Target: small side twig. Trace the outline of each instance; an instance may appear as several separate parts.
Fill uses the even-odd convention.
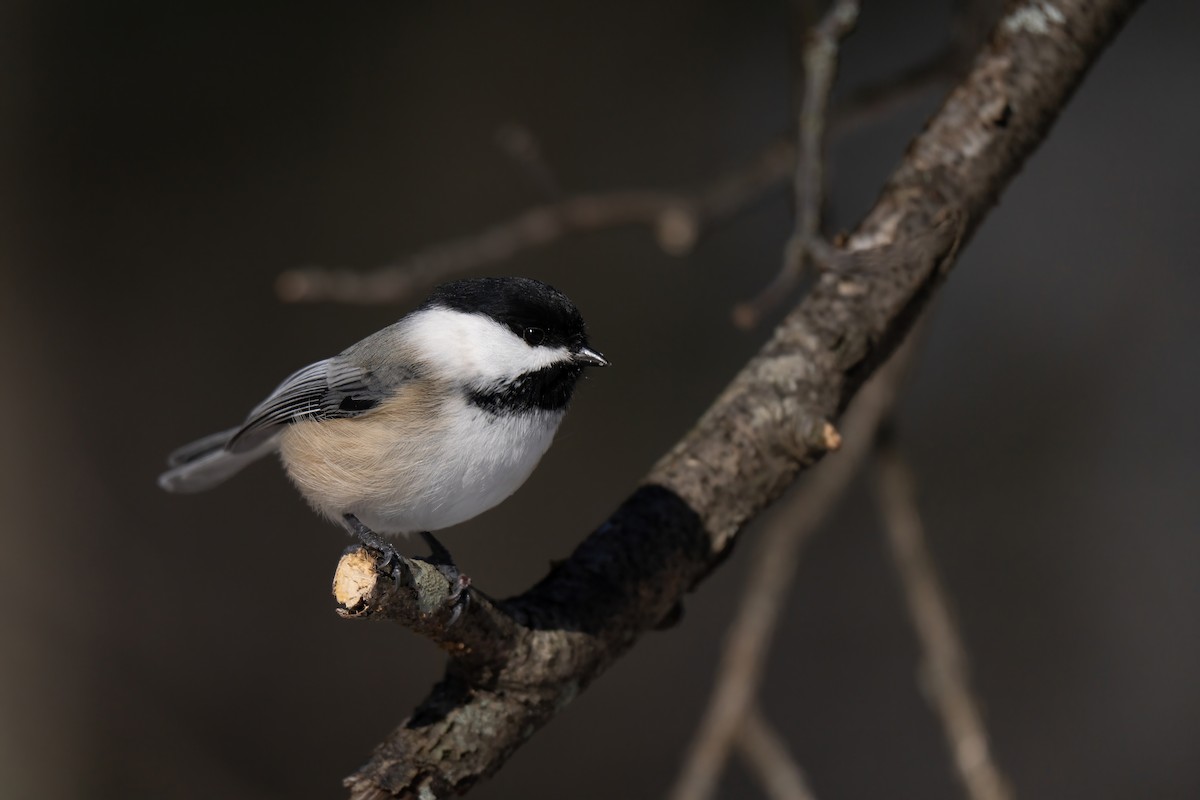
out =
[[[794,177],[795,205],[795,230],[784,248],[783,265],[778,274],[754,300],[737,305],[734,310],[734,323],[743,328],[754,327],[765,313],[774,308],[798,286],[806,264],[821,257],[820,225],[824,204],[824,148],[827,124],[827,108],[837,67],[840,41],[853,30],[860,9],[857,0],[837,0],[823,18],[812,28],[803,53],[804,75],[804,92],[798,119],[797,154]]]
[[[978,701],[969,688],[967,658],[949,608],[949,603],[926,545],[922,521],[918,510],[911,472],[892,442],[882,442],[875,456],[876,489],[890,547],[922,652],[921,684],[928,699],[938,715],[958,774],[970,800],[1009,800],[1012,796],[1009,785],[992,756]]]

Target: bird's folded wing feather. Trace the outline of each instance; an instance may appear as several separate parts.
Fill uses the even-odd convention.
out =
[[[382,387],[372,374],[339,355],[313,364],[298,371],[289,377],[250,413],[242,426],[228,441],[225,449],[236,453],[254,448],[265,439],[278,433],[278,427],[302,420],[348,418],[367,412],[381,402],[396,386]]]

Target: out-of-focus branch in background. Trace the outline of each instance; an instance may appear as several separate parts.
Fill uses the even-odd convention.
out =
[[[790,754],[784,741],[764,715],[760,706],[755,705],[748,712],[743,720],[736,742],[737,751],[771,800],[815,800],[815,796],[810,788],[802,770]]]
[[[949,600],[939,578],[927,545],[911,470],[902,457],[893,438],[889,436],[881,440],[875,455],[875,487],[890,549],[922,652],[921,683],[924,693],[939,717],[956,770],[970,800],[1010,800],[1012,793],[992,755],[979,703],[969,687],[966,652],[951,613]]]
[[[794,175],[797,165],[795,137],[781,136],[745,162],[697,189],[634,189],[575,194],[565,197],[543,160],[531,131],[510,124],[498,134],[502,149],[518,162],[540,191],[553,199],[478,232],[431,245],[371,271],[319,266],[296,268],[280,274],[275,285],[279,297],[288,302],[396,303],[445,278],[502,263],[523,251],[548,245],[566,236],[632,225],[650,228],[660,249],[675,257],[689,254],[707,231],[743,211]],[[828,134],[833,137],[868,125],[937,87],[947,85],[966,69],[965,45],[956,39],[954,44],[893,77],[858,89],[828,111]]]
[[[803,546],[839,501],[871,451],[875,435],[891,411],[912,354],[912,338],[862,390],[844,418],[840,445],[778,509],[760,535],[738,612],[730,626],[717,671],[717,678],[707,707],[671,795],[672,800],[700,800],[711,797],[731,748],[737,743],[748,713],[756,706],[756,697],[770,646],[798,566]]]

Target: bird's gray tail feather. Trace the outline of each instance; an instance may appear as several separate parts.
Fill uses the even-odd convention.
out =
[[[168,466],[172,467],[158,477],[158,485],[165,490],[178,493],[190,493],[204,491],[221,483],[254,461],[276,450],[278,446],[278,436],[269,437],[257,446],[247,451],[234,453],[224,448],[239,428],[233,428],[203,438],[177,449],[168,456]]]

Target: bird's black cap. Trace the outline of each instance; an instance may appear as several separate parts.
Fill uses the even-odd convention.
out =
[[[525,277],[483,277],[450,282],[437,286],[421,308],[442,307],[462,312],[486,315],[512,330],[519,336],[524,336],[528,328],[544,330],[545,337],[540,343],[550,347],[563,346],[575,351],[588,345],[584,320],[576,307],[566,295],[546,283]]]

